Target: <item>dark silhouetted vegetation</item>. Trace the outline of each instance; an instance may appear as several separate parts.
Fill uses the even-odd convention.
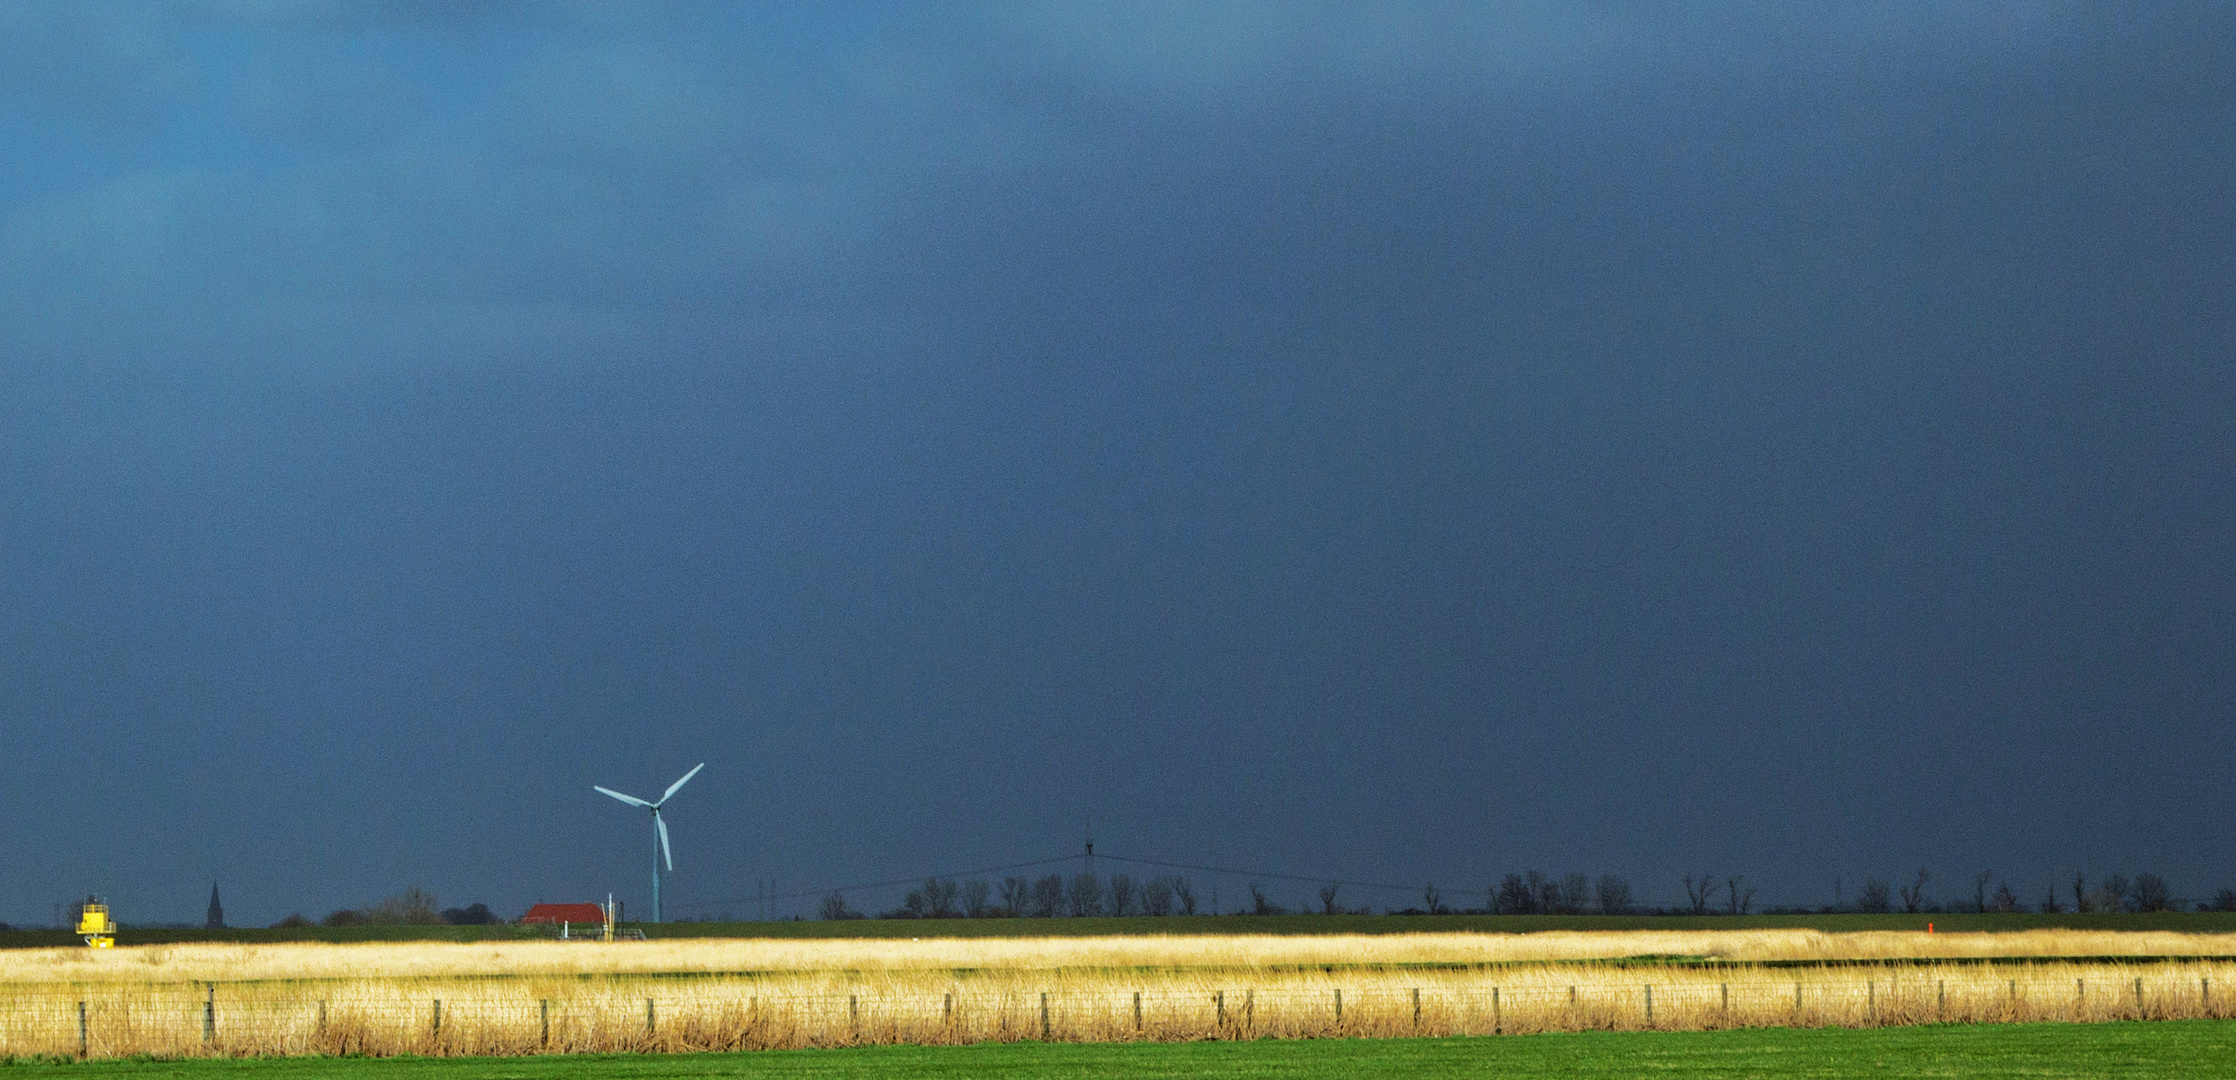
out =
[[[411,887],[401,893],[383,899],[359,909],[342,909],[330,913],[322,923],[327,927],[443,925],[447,922],[437,911],[435,896],[417,887]]]
[[[486,904],[477,902],[462,908],[455,907],[442,910],[439,917],[447,925],[486,925],[501,921]]]

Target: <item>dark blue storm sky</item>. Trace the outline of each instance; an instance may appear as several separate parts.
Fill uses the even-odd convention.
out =
[[[421,885],[449,904],[648,897],[646,823],[590,785],[649,795],[706,760],[673,807],[669,913],[748,911],[759,880],[789,891],[1069,853],[1092,818],[1100,852],[1466,890],[1528,867],[1626,875],[1646,901],[1676,899],[1684,873],[1745,873],[1767,903],[1827,903],[1835,883],[1929,867],[1944,898],[1990,868],[2030,900],[2074,871],[2160,872],[2185,897],[2236,884],[2228,805],[2236,725],[2236,7],[2226,3],[693,5],[0,2],[0,919],[44,924],[55,902],[98,891],[126,921],[198,920],[214,878],[236,924],[322,913]]]

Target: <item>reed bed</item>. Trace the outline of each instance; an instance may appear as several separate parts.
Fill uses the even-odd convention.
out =
[[[1948,956],[1890,958],[1879,941],[1846,942],[1848,956],[1808,955],[1805,940],[1768,959],[1729,956],[1739,946],[1775,952],[1766,937],[1811,932],[1751,931],[1725,936],[1723,963],[1593,962],[1611,955],[1712,955],[1706,934],[1475,935],[1492,941],[1357,939],[1226,939],[1224,951],[1198,939],[957,942],[759,942],[201,946],[45,951],[0,961],[0,1055],[42,1055],[524,1054],[605,1051],[664,1051],[999,1041],[1158,1041],[1276,1037],[1372,1037],[1561,1031],[2209,1017],[2236,1016],[2236,962],[2147,933],[2072,946],[2073,952],[2018,953],[1988,940]],[[1960,937],[2026,939],[2034,933]],[[1628,942],[1551,940],[1586,936]]]

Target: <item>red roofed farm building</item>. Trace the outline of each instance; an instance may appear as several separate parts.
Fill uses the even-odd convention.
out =
[[[567,924],[574,923],[603,924],[605,916],[600,904],[594,903],[540,903],[532,906],[520,922],[524,924],[544,923],[549,924]]]

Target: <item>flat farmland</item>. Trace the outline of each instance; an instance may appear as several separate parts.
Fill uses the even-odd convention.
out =
[[[62,1057],[365,1055],[477,1056],[1028,1043],[1250,1042],[1265,1039],[1429,1038],[1561,1032],[1883,1027],[1922,1024],[2214,1019],[2236,1016],[2236,961],[2221,934],[2063,930],[1951,934],[1747,930],[1555,931],[1534,934],[1220,935],[958,939],[677,939],[611,944],[549,941],[229,944],[15,950],[0,953],[0,1055]]]

